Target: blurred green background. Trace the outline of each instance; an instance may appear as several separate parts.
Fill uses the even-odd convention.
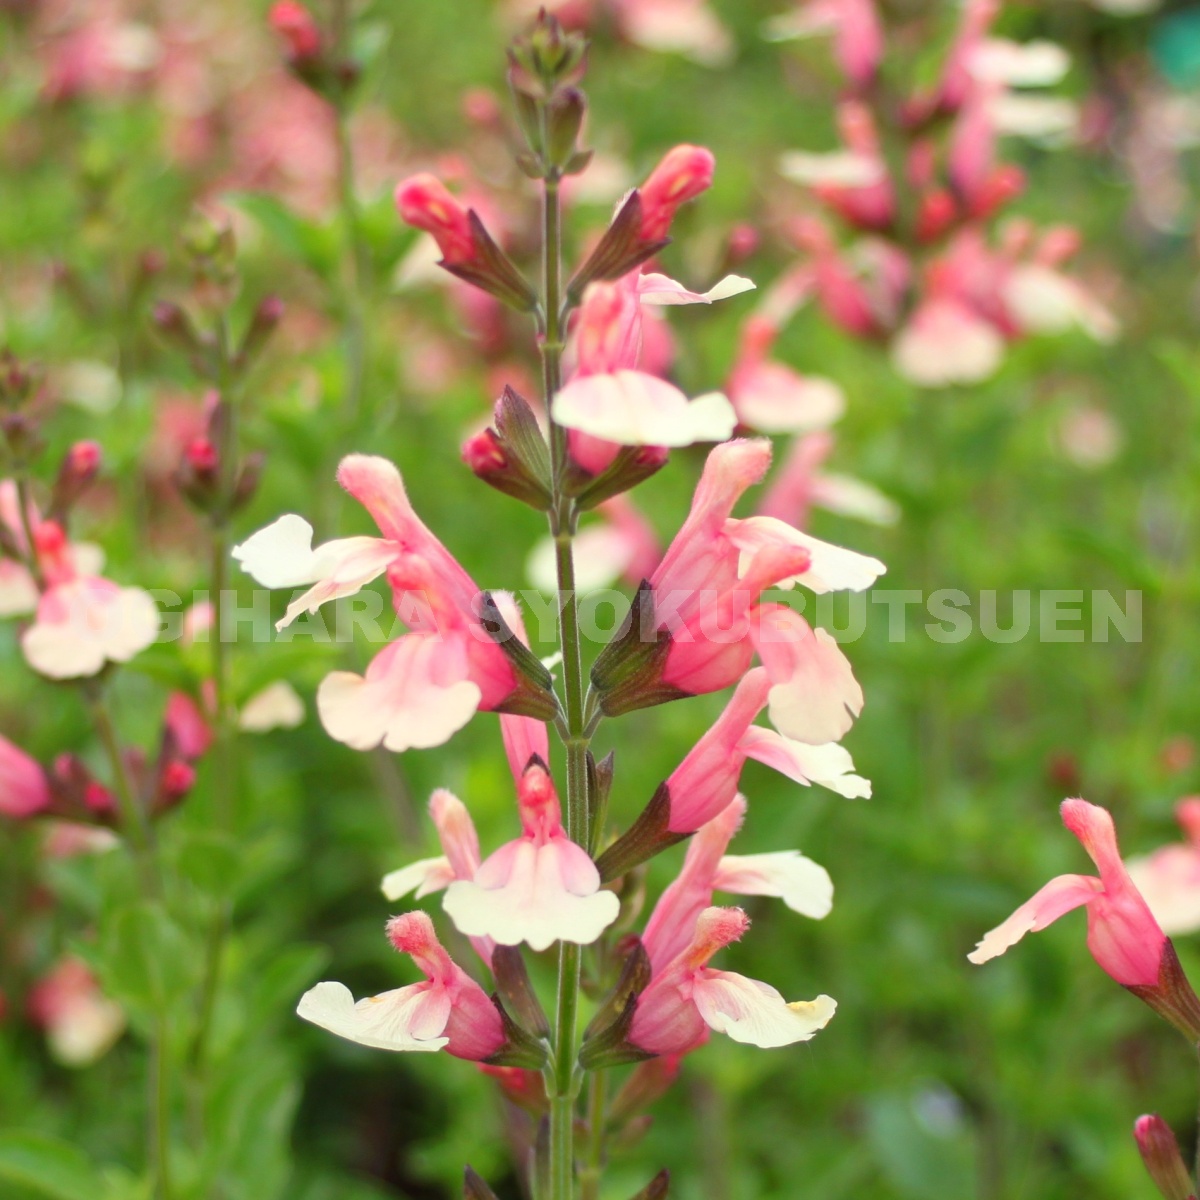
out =
[[[808,309],[787,328],[778,357],[841,383],[850,398],[834,465],[871,481],[903,505],[902,524],[882,531],[817,512],[812,532],[884,559],[890,589],[1140,591],[1144,631],[1140,643],[932,642],[915,614],[898,642],[875,605],[864,637],[847,648],[868,703],[846,744],[876,793],[864,802],[797,788],[752,762],[742,778],[751,807],[738,852],[798,847],[829,869],[837,889],[833,914],[814,924],[771,902],[748,902],[755,930],[721,962],[797,996],[834,995],[839,1015],[811,1044],[766,1053],[718,1038],[690,1059],[643,1141],[615,1152],[603,1195],[625,1198],[666,1164],[678,1200],[939,1200],[1150,1196],[1130,1131],[1137,1114],[1156,1110],[1184,1132],[1196,1107],[1195,1065],[1166,1027],[1090,962],[1078,914],[983,969],[964,960],[977,938],[1055,873],[1090,869],[1055,812],[1065,794],[1111,807],[1127,853],[1177,838],[1171,807],[1200,784],[1193,741],[1197,719],[1196,427],[1200,412],[1193,208],[1188,193],[1171,230],[1139,217],[1125,153],[1139,97],[1152,88],[1189,95],[1198,9],[1185,5],[1125,20],[1067,0],[1010,6],[1002,31],[1063,40],[1075,56],[1066,91],[1109,104],[1113,123],[1090,144],[1052,151],[1005,143],[1031,180],[1017,211],[1081,228],[1086,268],[1114,283],[1123,336],[1107,347],[1073,335],[1016,346],[992,382],[949,392],[919,392],[898,378],[877,349],[850,340]],[[525,555],[543,533],[536,515],[479,485],[458,460],[459,442],[485,416],[500,379],[534,371],[531,340],[515,321],[500,346],[481,350],[438,288],[395,289],[393,273],[413,241],[389,206],[395,178],[460,156],[513,220],[515,253],[530,255],[537,202],[508,167],[501,137],[463,114],[464,89],[491,88],[503,106],[505,20],[484,0],[368,3],[355,10],[375,179],[362,182],[368,350],[362,413],[346,413],[342,230],[319,185],[329,161],[303,143],[291,101],[246,99],[282,70],[262,5],[163,3],[129,10],[181,58],[210,64],[173,85],[49,105],[39,96],[45,14],[5,4],[0,83],[0,341],[44,367],[51,384],[44,431],[53,452],[84,435],[102,441],[108,463],[77,531],[105,546],[113,578],[188,595],[208,585],[202,530],[170,490],[166,412],[194,422],[203,388],[148,323],[150,301],[186,292],[179,233],[195,200],[236,194],[241,322],[267,290],[284,297],[290,314],[244,390],[245,443],[269,454],[260,493],[237,523],[240,536],[291,510],[316,519],[319,536],[370,529],[365,514],[335,498],[331,472],[340,451],[362,448],[397,461],[419,512],[483,586],[525,588]],[[315,685],[347,652],[298,633],[286,645],[238,643],[234,665],[239,697],[286,676],[310,704],[301,729],[242,740],[236,844],[214,843],[209,775],[163,829],[164,855],[179,865],[180,957],[194,965],[214,894],[236,895],[235,931],[219,1005],[206,1150],[178,1134],[179,1174],[230,1200],[372,1200],[451,1196],[468,1160],[506,1197],[519,1195],[495,1087],[470,1065],[438,1055],[390,1056],[340,1042],[292,1017],[296,997],[319,978],[338,978],[363,995],[412,980],[381,934],[389,908],[377,889],[382,873],[436,850],[423,802],[440,785],[469,803],[486,849],[513,835],[513,796],[494,716],[482,715],[445,747],[385,763],[326,738],[310,706]],[[836,78],[824,45],[775,46],[760,37],[777,4],[715,0],[739,50],[720,70],[622,44],[605,21],[595,32],[588,77],[590,145],[627,163],[633,183],[676,141],[711,146],[719,164],[713,191],[685,212],[663,262],[689,284],[715,277],[730,227],[800,207],[802,196],[775,173],[781,150],[832,148]],[[0,1128],[56,1135],[109,1169],[109,1186],[138,1196],[145,1053],[135,1035],[85,1071],[57,1066],[15,1004],[0,1027]],[[119,856],[41,861],[35,832],[7,821],[0,831],[6,970],[16,982],[92,936],[132,886]],[[722,706],[706,696],[605,724],[597,743],[618,755],[613,817],[630,821]],[[0,731],[41,758],[94,747],[76,693],[32,677],[8,627],[0,636]],[[131,741],[153,742],[166,688],[204,673],[205,650],[168,644],[145,653],[120,677],[118,715]],[[694,392],[721,384],[750,300],[674,315],[681,381]],[[634,495],[665,541],[684,515],[703,458],[687,450]],[[1082,410],[1107,413],[1120,433],[1112,461],[1083,466],[1063,449],[1063,426]],[[190,162],[179,154],[180,123],[206,87],[216,92],[214,144]],[[741,271],[766,285],[792,260],[771,235]],[[570,211],[571,246],[606,220],[609,199]],[[286,163],[253,177],[237,144],[256,137]],[[132,282],[144,252],[161,251],[167,265],[139,290]],[[651,892],[668,883],[682,846],[652,865]],[[194,977],[167,988],[186,1025]],[[105,386],[80,384],[79,363],[105,366]],[[1185,966],[1200,969],[1196,946],[1180,939]],[[4,1182],[5,1200],[39,1194]]]

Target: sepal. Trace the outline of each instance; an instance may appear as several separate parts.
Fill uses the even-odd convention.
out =
[[[1168,937],[1164,942],[1157,985],[1149,986],[1127,985],[1127,989],[1169,1022],[1195,1046],[1200,1046],[1200,1001],[1183,971],[1172,942]]]
[[[589,833],[589,853],[595,858],[603,832],[614,773],[614,755],[611,751],[598,763],[590,750],[585,753]]]
[[[669,828],[671,801],[668,784],[661,783],[649,803],[631,827],[595,860],[602,882],[608,882],[625,874],[630,870],[690,836],[686,833],[672,833]]]
[[[469,1166],[469,1165],[465,1168],[464,1175],[463,1196],[465,1200],[498,1200],[496,1195],[484,1180]]]
[[[491,236],[474,210],[469,210],[467,215],[473,250],[472,258],[452,263],[444,259],[439,264],[443,269],[488,293],[521,312],[529,312],[535,309],[538,303],[537,293]]]
[[[1146,1169],[1164,1200],[1196,1200],[1196,1192],[1192,1179],[1184,1162],[1173,1130],[1156,1114],[1142,1116],[1135,1122],[1134,1135]]]
[[[669,1172],[665,1169],[657,1174],[647,1187],[638,1192],[631,1200],[663,1200],[669,1195]]]
[[[572,307],[579,303],[588,284],[618,279],[648,260],[670,243],[670,238],[644,239],[641,235],[643,216],[641,198],[637,189],[632,189],[591,254],[574,275],[567,287],[567,303]]]
[[[591,509],[616,495],[630,490],[659,471],[668,462],[669,452],[665,447],[653,446],[623,446],[609,466],[597,476],[589,476],[577,468],[572,474],[576,477],[568,481],[568,488],[575,496],[577,508],[582,512]]]
[[[506,1010],[498,994],[494,994],[490,997],[500,1017],[505,1040],[501,1048],[483,1061],[489,1065],[521,1068],[538,1071],[542,1070],[550,1060],[547,1041],[533,1035],[516,1023]]]
[[[478,607],[477,615],[485,632],[506,656],[516,675],[516,685],[510,695],[495,709],[499,712],[531,717],[544,722],[551,722],[562,716],[559,702],[552,689],[553,681],[549,671],[508,625],[495,602],[490,592],[482,592],[477,601]]]
[[[526,1028],[541,1037],[548,1037],[550,1033],[549,1022],[529,978],[523,957],[518,947],[498,945],[493,950],[491,966],[497,988],[505,1003],[509,1006]]]
[[[688,693],[662,682],[662,673],[672,640],[670,631],[656,629],[653,591],[649,582],[644,580],[638,589],[626,618],[617,634],[596,659],[590,677],[597,691],[601,710],[610,717],[684,697]]]
[[[648,986],[651,976],[650,960],[640,940],[635,939],[632,950],[626,959],[616,985],[604,1002],[585,1031],[579,1057],[580,1066],[585,1070],[595,1070],[642,1061],[654,1056],[630,1043],[628,1037],[640,993]]]
[[[547,511],[552,504],[550,458],[546,443],[531,407],[513,388],[506,386],[493,410],[493,426],[468,440],[463,447],[462,458],[476,475],[491,486],[541,511]]]

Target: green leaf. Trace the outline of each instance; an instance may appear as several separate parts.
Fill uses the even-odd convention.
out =
[[[117,998],[148,1012],[161,1012],[188,990],[193,984],[192,964],[200,961],[200,956],[181,929],[157,902],[141,902],[116,912],[103,930],[99,962],[108,985]]]
[[[107,1190],[100,1175],[83,1153],[68,1143],[34,1132],[0,1133],[0,1180],[18,1185],[55,1200],[101,1200]]]

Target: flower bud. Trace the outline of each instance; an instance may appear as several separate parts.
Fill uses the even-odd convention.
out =
[[[550,99],[560,88],[578,84],[586,70],[586,39],[579,34],[566,31],[558,19],[543,8],[528,34],[514,40],[509,49],[510,81],[514,89],[539,99]]]
[[[642,204],[642,223],[640,235],[643,242],[666,237],[676,211],[681,205],[699,195],[711,186],[715,164],[714,156],[706,148],[684,144],[670,150],[639,190]]]
[[[425,173],[408,178],[397,186],[394,196],[396,207],[402,219],[408,224],[431,234],[436,240],[443,257],[444,264],[455,265],[474,260],[475,248],[470,228],[468,211],[435,176]]]
[[[182,460],[176,472],[176,483],[183,495],[201,511],[211,511],[217,502],[220,479],[220,464],[218,451],[212,440],[205,434],[192,439],[185,448]]]
[[[95,441],[80,441],[70,447],[62,461],[54,489],[49,515],[56,520],[63,520],[98,473],[102,459],[102,451]]]
[[[32,418],[22,413],[16,411],[4,413],[0,418],[0,427],[12,457],[18,463],[28,463],[39,455],[44,446],[38,431],[38,425]]]
[[[287,44],[289,60],[295,65],[314,60],[320,55],[322,47],[321,34],[312,15],[304,5],[294,0],[278,0],[269,11],[268,20],[273,30],[283,38]]]
[[[581,153],[577,148],[577,142],[586,111],[586,103],[583,93],[576,88],[566,88],[559,93],[546,105],[546,125],[547,133],[545,157],[550,168],[568,174],[576,174],[583,170],[590,158],[590,153]]]
[[[25,403],[31,395],[34,381],[31,373],[16,357],[9,349],[0,351],[0,406],[15,408]]]
[[[535,417],[527,402],[511,388],[506,386],[494,409],[494,426],[468,439],[462,447],[462,458],[478,477],[491,486],[528,504],[539,511],[546,511],[551,504],[549,452]]]
[[[153,809],[158,812],[172,807],[184,799],[194,786],[196,775],[195,767],[179,759],[166,762],[160,773]]]
[[[1191,1178],[1184,1163],[1174,1134],[1160,1116],[1153,1114],[1140,1116],[1134,1126],[1134,1136],[1148,1173],[1165,1200],[1196,1200],[1196,1192]]]
[[[265,297],[260,301],[254,312],[236,356],[237,366],[242,369],[249,365],[263,349],[282,318],[285,310],[284,303],[280,297],[272,294]]]
[[[52,797],[45,773],[37,762],[8,740],[0,736],[0,814],[15,818],[28,818],[50,807]]]

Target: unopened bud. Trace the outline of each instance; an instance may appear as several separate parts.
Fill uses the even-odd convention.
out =
[[[8,412],[0,416],[0,427],[12,457],[17,463],[29,463],[39,455],[44,445],[39,433],[37,423],[30,417],[18,412]]]
[[[571,86],[581,81],[586,69],[586,39],[580,34],[565,31],[560,21],[543,9],[528,34],[514,40],[509,50],[510,80],[514,88],[541,99],[550,99],[559,88]]]
[[[742,263],[756,252],[761,242],[761,237],[758,230],[754,226],[747,223],[739,223],[730,231],[726,260],[726,265],[730,267],[736,266]]]
[[[218,451],[213,441],[206,434],[193,438],[185,447],[182,459],[176,473],[176,483],[183,495],[202,512],[212,512],[217,504],[220,479],[220,460]]]
[[[1165,1200],[1196,1200],[1196,1192],[1192,1180],[1184,1163],[1174,1134],[1160,1116],[1154,1114],[1141,1116],[1134,1124],[1134,1136],[1148,1173]]]
[[[270,9],[268,19],[270,26],[286,41],[289,58],[294,64],[317,58],[321,54],[322,43],[321,34],[312,15],[304,5],[294,0],[278,0]]]
[[[441,181],[431,174],[419,174],[403,181],[396,188],[394,198],[399,215],[407,224],[430,233],[436,240],[443,257],[443,265],[456,265],[472,261],[476,254],[467,209],[449,192]]]
[[[281,298],[276,295],[268,295],[259,302],[248,326],[236,356],[238,367],[243,369],[251,363],[263,349],[284,315],[285,305]]]
[[[33,387],[33,378],[31,373],[10,350],[6,349],[0,353],[0,405],[10,408],[15,408],[25,403],[30,397]]]
[[[714,155],[706,148],[684,144],[676,147],[667,153],[639,190],[642,204],[642,225],[640,233],[642,240],[655,240],[666,236],[676,212],[681,205],[701,194],[711,186],[715,165]]]
[[[583,93],[576,88],[566,88],[546,104],[546,126],[547,132],[545,153],[546,165],[555,172],[574,174],[582,170],[590,159],[590,155],[579,151],[577,144],[579,135],[586,112],[586,103]]]
[[[246,455],[234,489],[231,505],[231,511],[236,512],[246,505],[256,493],[262,474],[265,461],[264,452],[257,451]]]
[[[969,215],[973,218],[981,219],[991,215],[1022,194],[1026,185],[1026,177],[1019,167],[1012,164],[1003,164],[996,169],[970,200]]]
[[[82,441],[74,444],[63,458],[55,484],[49,515],[57,520],[63,520],[99,472],[103,453],[95,441]]]
[[[160,774],[155,806],[159,810],[170,807],[180,802],[193,788],[196,777],[196,771],[190,764],[178,759],[166,763]]]
[[[922,196],[917,217],[916,234],[918,240],[926,243],[935,241],[946,233],[958,217],[958,205],[948,190],[938,189]]]
[[[577,506],[582,510],[590,509],[617,495],[630,490],[659,471],[668,462],[669,454],[668,448],[657,446],[630,446],[622,448],[603,472],[595,477],[587,478],[585,482],[574,479],[570,481],[573,487],[578,489],[575,493]]]
[[[510,388],[506,387],[494,410],[494,426],[468,439],[462,447],[462,459],[478,477],[491,486],[541,511],[548,510],[551,502],[549,453],[536,419],[526,401]]]

